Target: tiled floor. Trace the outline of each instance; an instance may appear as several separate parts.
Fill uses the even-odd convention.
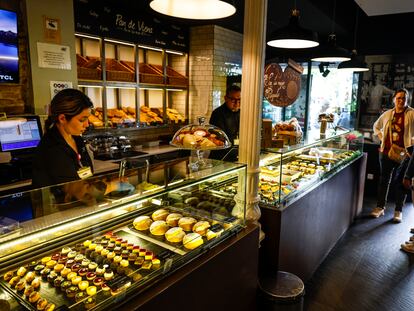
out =
[[[414,255],[409,255],[400,250],[400,244],[405,242],[410,236],[409,229],[414,226],[414,211],[412,203],[407,203],[403,210],[403,222],[399,224],[392,223],[393,209],[393,204],[389,204],[385,217],[374,219],[368,217],[369,211],[376,204],[371,200],[365,200],[363,214],[355,222],[353,226],[347,231],[327,258],[315,273],[313,277],[306,285],[305,310],[312,311],[329,311],[333,310],[348,311],[397,311],[414,311]]]

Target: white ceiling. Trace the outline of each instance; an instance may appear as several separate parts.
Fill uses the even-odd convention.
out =
[[[369,16],[382,15],[403,13],[414,12],[414,0],[354,0],[364,12]]]

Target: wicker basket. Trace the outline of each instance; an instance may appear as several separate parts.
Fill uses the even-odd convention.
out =
[[[114,59],[106,59],[106,77],[108,81],[120,81],[131,82],[135,81],[135,78],[134,71],[129,68],[118,61]]]
[[[102,72],[100,66],[100,60],[97,58],[86,58],[78,54],[77,55],[77,63],[78,77],[79,79],[94,80],[101,80],[102,76]]]
[[[160,84],[164,84],[164,78],[162,73],[161,73],[150,65],[144,63],[140,63],[139,66],[139,77],[140,83]]]
[[[168,66],[166,67],[167,83],[168,85],[181,86],[188,86],[188,78],[182,75],[170,67]],[[160,72],[163,73],[163,68],[161,67],[163,66],[150,64],[150,66],[154,68]]]

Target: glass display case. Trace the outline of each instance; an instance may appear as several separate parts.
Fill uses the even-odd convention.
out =
[[[303,143],[283,148],[270,148],[262,151],[260,161],[260,175],[259,192],[262,204],[269,207],[282,208],[286,206],[300,198],[309,191],[350,163],[362,156],[363,144],[363,136],[359,133],[355,131],[331,131],[322,137],[319,132],[309,132]]]
[[[0,198],[0,301],[9,310],[105,310],[120,304],[150,287],[158,281],[242,230],[245,225],[245,215],[244,196],[246,169],[245,165],[211,160],[211,168],[193,171],[191,163],[197,159],[187,157],[150,166],[146,162],[132,161],[122,162],[120,173],[18,193]]]

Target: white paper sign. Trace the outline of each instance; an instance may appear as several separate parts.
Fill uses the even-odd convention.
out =
[[[71,88],[73,87],[73,83],[70,81],[50,81],[51,98],[52,98],[60,91],[64,89]]]
[[[37,41],[38,59],[38,66],[42,68],[53,68],[58,69],[71,70],[70,47],[68,46],[53,44],[38,42]]]

